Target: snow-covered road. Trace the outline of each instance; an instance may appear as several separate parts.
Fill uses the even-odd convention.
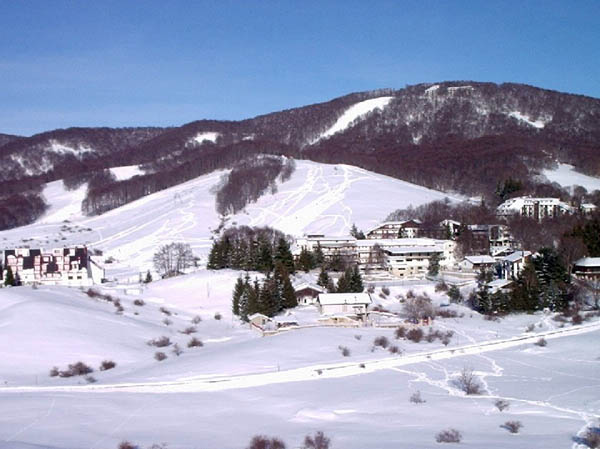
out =
[[[537,342],[540,338],[549,339],[560,338],[600,330],[600,321],[589,324],[514,337],[507,339],[491,340],[459,347],[441,349],[403,356],[386,357],[381,359],[314,365],[295,369],[262,373],[251,373],[233,376],[217,376],[213,375],[188,377],[172,381],[145,382],[65,386],[23,387],[9,387],[0,389],[0,393],[65,392],[86,392],[174,393],[193,392],[208,392],[257,387],[273,384],[308,381],[325,378],[338,378],[370,373],[381,370],[392,369],[407,365],[485,353]]]

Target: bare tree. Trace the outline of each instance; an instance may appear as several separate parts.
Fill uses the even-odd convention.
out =
[[[307,435],[304,440],[304,445],[302,449],[329,449],[330,445],[330,439],[324,435],[323,431],[319,431],[315,433],[314,437]]]
[[[435,310],[429,297],[422,295],[412,298],[407,298],[405,302],[403,311],[409,320],[416,322],[424,318],[431,318],[435,316]]]
[[[247,449],[285,449],[286,447],[285,443],[281,440],[275,437],[270,438],[266,436],[258,435],[253,437]]]
[[[171,243],[166,245],[161,246],[157,252],[153,255],[153,261],[155,268],[163,277],[175,275],[181,273],[184,269],[193,265],[194,261],[194,257],[189,244],[179,243]]]
[[[579,279],[578,283],[584,290],[589,293],[594,303],[594,308],[598,310],[600,303],[600,278],[590,279]]]
[[[456,386],[468,395],[475,395],[481,393],[482,387],[477,376],[476,376],[471,368],[464,367],[456,381]]]

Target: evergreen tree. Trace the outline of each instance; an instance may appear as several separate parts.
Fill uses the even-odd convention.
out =
[[[148,270],[145,277],[144,282],[145,283],[151,283],[153,280],[152,276],[150,272],[150,270]]]
[[[259,240],[258,262],[256,267],[258,270],[266,273],[272,271],[273,267],[273,257],[271,244],[267,241],[263,239]]]
[[[210,251],[207,265],[207,269],[212,269],[214,270],[223,268],[222,260],[221,245],[219,241],[214,241]]]
[[[447,292],[447,296],[449,297],[450,301],[454,303],[458,303],[462,301],[463,297],[461,293],[459,288],[455,285],[451,285],[453,286],[450,286]]]
[[[338,280],[337,286],[336,288],[336,292],[341,293],[347,293],[351,291],[351,279],[352,273],[350,269],[347,269],[340,277]]]
[[[350,291],[353,292],[359,293],[363,292],[364,288],[362,277],[359,270],[358,265],[353,265],[355,266],[351,269],[350,280]]]
[[[16,285],[14,276],[11,268],[8,264],[6,271],[5,279],[4,284],[6,286],[14,286]]]
[[[278,242],[274,257],[274,263],[279,262],[283,264],[288,271],[288,272],[293,274],[295,272],[294,265],[294,260],[288,242],[283,238],[279,238]]]
[[[317,246],[314,250],[313,252],[314,256],[314,261],[316,266],[322,266],[324,263],[324,255],[321,247],[318,243]]]
[[[283,279],[282,294],[282,301],[284,308],[289,309],[296,307],[298,304],[296,296],[295,291],[288,276]]]
[[[240,300],[243,294],[244,294],[244,290],[248,287],[247,283],[245,284],[240,275],[237,280],[234,289],[232,297],[232,313],[237,316],[241,315],[240,314]]]
[[[327,291],[331,293],[335,291],[335,289],[333,285],[333,282],[329,276],[326,270],[322,267],[320,273],[318,277],[317,284],[318,285],[326,289],[327,289]]]
[[[366,238],[364,233],[358,229],[354,223],[353,223],[351,228],[350,231],[350,235],[357,239],[358,240],[362,240]]]
[[[536,272],[532,263],[527,261],[511,292],[510,299],[510,311],[534,311],[539,309],[539,283]]]
[[[312,269],[315,267],[315,263],[313,254],[305,248],[302,248],[298,260],[297,264],[298,268],[308,273]]]
[[[275,316],[279,312],[280,304],[280,299],[278,295],[277,287],[275,281],[271,278],[268,277],[264,282],[260,290],[259,301],[261,312],[262,313],[270,317]]]
[[[258,283],[256,280],[254,287],[248,283],[246,287],[247,293],[247,315],[250,316],[256,313],[261,313],[259,298],[259,290],[258,292],[256,286]]]
[[[14,277],[14,281],[13,286],[21,286],[22,284],[20,276],[18,272],[17,272]]]
[[[429,259],[428,275],[436,277],[439,273],[440,265],[440,257],[438,253],[434,253]]]

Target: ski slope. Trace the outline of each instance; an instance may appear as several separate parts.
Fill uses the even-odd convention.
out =
[[[541,173],[551,182],[556,182],[564,187],[571,188],[575,186],[581,186],[585,188],[590,192],[596,190],[600,190],[600,178],[587,175],[576,171],[572,165],[568,164],[559,163],[557,168],[553,169],[546,169]]]
[[[22,245],[49,247],[77,244],[85,244],[103,251],[106,257],[113,257],[117,263],[106,267],[117,273],[137,273],[151,268],[152,255],[161,244],[173,241],[189,243],[196,254],[204,258],[209,250],[214,232],[222,222],[216,211],[213,188],[219,181],[224,172],[215,172],[145,197],[97,217],[84,217],[80,210],[86,187],[67,192],[60,181],[48,183],[43,193],[50,206],[49,211],[34,224],[2,232],[1,244],[8,248]],[[239,213],[226,219],[226,225],[272,226],[292,235],[299,236],[306,232],[319,232],[335,235],[346,235],[353,223],[365,230],[377,224],[393,210],[411,205],[415,206],[448,197],[459,202],[461,198],[346,165],[330,165],[297,160],[297,167],[290,180],[278,184],[276,194],[268,193]]]

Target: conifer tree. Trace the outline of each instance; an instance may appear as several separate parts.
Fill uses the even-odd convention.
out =
[[[358,265],[353,265],[355,266],[351,269],[350,282],[350,291],[353,292],[359,293],[363,292],[364,288],[362,277],[359,270]]]
[[[324,255],[321,247],[318,243],[317,246],[314,250],[313,252],[314,256],[314,261],[316,266],[322,266],[324,263]]]
[[[146,274],[146,276],[144,280],[144,283],[151,283],[153,280],[152,276],[150,272],[150,270],[148,270]]]
[[[279,262],[283,264],[286,268],[288,272],[293,274],[295,272],[293,255],[292,254],[288,242],[283,238],[279,238],[278,242],[274,257],[274,262]]]
[[[431,276],[437,276],[439,273],[440,266],[439,261],[440,263],[440,257],[438,253],[434,253],[430,258],[429,260],[428,275]]]
[[[257,265],[258,270],[266,273],[272,271],[273,267],[273,258],[271,244],[265,240],[261,240],[259,243],[259,249]]]
[[[330,280],[330,278],[326,270],[322,267],[320,273],[318,277],[317,284],[318,285],[324,288],[327,288],[329,284]]]
[[[237,316],[241,315],[240,314],[240,300],[247,286],[244,282],[240,276],[237,280],[234,289],[232,297],[232,313]]]
[[[298,268],[308,273],[309,271],[315,267],[314,255],[309,251],[303,247],[298,258]]]
[[[249,284],[246,286],[247,294],[247,315],[250,316],[256,313],[261,313],[259,301],[259,294],[255,287],[254,287]]]
[[[219,241],[214,241],[210,251],[207,265],[207,269],[218,269],[222,268],[221,246]]]
[[[6,286],[15,286],[15,279],[11,268],[9,264],[7,267],[4,284]]]
[[[351,288],[350,282],[351,272],[348,271],[350,270],[346,270],[339,278],[337,283],[336,292],[341,293],[346,293],[350,292],[350,288]]]

